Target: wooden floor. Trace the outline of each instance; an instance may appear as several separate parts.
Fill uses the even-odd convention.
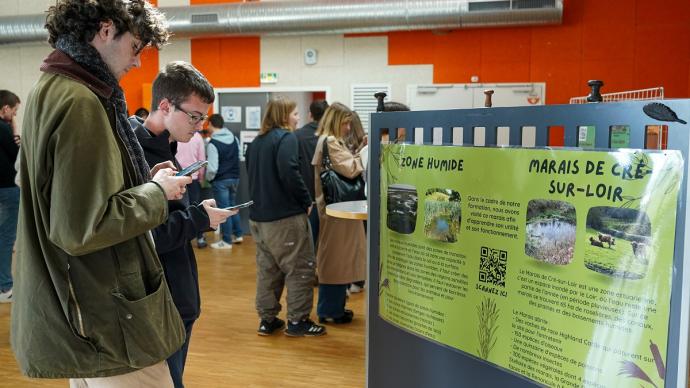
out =
[[[328,335],[315,338],[290,338],[281,333],[268,337],[261,337],[256,334],[258,319],[254,307],[255,285],[255,246],[250,237],[245,237],[245,242],[234,246],[232,252],[213,250],[209,248],[197,250],[197,256],[202,296],[202,314],[194,327],[185,373],[185,386],[189,388],[206,387],[363,387],[365,378],[365,293],[353,294],[348,301],[348,307],[355,312],[355,319],[350,325],[328,325]],[[9,305],[3,303],[0,307],[0,387],[67,387],[67,380],[40,380],[24,378],[20,373],[9,346]],[[315,319],[316,289],[312,319]],[[215,237],[211,232],[208,239],[212,241]],[[285,318],[284,308],[281,317]]]

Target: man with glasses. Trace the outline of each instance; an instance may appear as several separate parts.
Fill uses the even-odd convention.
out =
[[[207,158],[208,164],[206,172],[206,178],[212,185],[214,196],[218,206],[222,208],[235,205],[235,199],[239,183],[240,171],[240,165],[239,156],[241,151],[239,141],[231,131],[224,127],[224,120],[220,114],[212,114],[209,119],[209,129],[213,131],[210,143],[207,148]],[[221,241],[210,244],[211,248],[230,250],[233,243],[239,243],[243,241],[243,233],[239,214],[235,214],[228,222],[221,225]]]
[[[167,360],[172,378],[176,388],[183,388],[182,376],[193,325],[200,315],[200,300],[197,265],[191,242],[199,233],[216,228],[238,210],[230,211],[216,208],[214,199],[210,199],[190,206],[189,199],[186,195],[182,199],[168,201],[168,216],[165,222],[152,231],[157,252],[162,262],[166,278],[175,304],[185,325],[186,340],[183,346]],[[195,132],[201,129],[210,105],[214,99],[213,89],[204,76],[189,63],[179,61],[169,63],[157,76],[152,85],[152,107],[150,115],[144,121],[133,115],[129,121],[138,120],[134,130],[143,149],[147,161],[150,166],[166,162],[173,164],[176,169],[180,169],[180,165],[175,158],[178,142],[183,143],[190,141]]]
[[[140,146],[127,120],[127,108],[120,80],[132,68],[139,67],[141,50],[149,45],[159,49],[169,39],[164,16],[144,0],[58,0],[48,9],[45,26],[49,34],[48,42],[54,49],[40,67],[42,74],[27,98],[20,161],[21,189],[20,214],[11,318],[11,343],[21,371],[30,377],[70,378],[70,387],[173,387],[166,359],[183,345],[185,338],[184,326],[174,305],[149,231],[162,223],[168,214],[167,199],[181,199],[190,177],[176,177],[174,169],[159,165],[150,170]]]

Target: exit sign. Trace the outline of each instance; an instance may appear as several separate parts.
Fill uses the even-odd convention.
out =
[[[276,73],[260,73],[260,82],[263,83],[277,83],[278,78],[278,74]]]

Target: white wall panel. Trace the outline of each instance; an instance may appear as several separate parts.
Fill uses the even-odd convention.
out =
[[[391,84],[391,99],[405,103],[407,96],[407,84],[426,83],[433,83],[433,65],[388,66],[388,54],[387,37],[374,37],[346,38],[342,35],[291,37],[261,37],[261,72],[278,72],[278,82],[274,86],[323,85],[331,87],[330,100],[350,104],[350,84],[377,83]],[[318,60],[316,65],[304,65],[304,52],[308,47],[318,51]]]

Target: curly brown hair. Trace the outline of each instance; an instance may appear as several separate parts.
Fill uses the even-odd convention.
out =
[[[129,31],[138,39],[142,41],[142,47],[149,45],[159,49],[168,41],[169,34],[165,17],[146,0],[59,0],[56,5],[50,7],[47,12],[45,28],[49,31],[49,43],[53,48],[61,35],[71,35],[79,40],[87,43],[91,41],[99,30],[101,22],[112,21],[117,31],[117,37]]]

